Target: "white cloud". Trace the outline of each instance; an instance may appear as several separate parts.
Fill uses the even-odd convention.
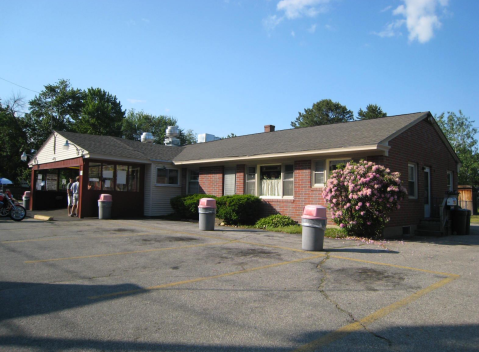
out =
[[[315,24],[314,24],[307,30],[311,33],[314,33],[316,30],[317,25]]]
[[[277,25],[278,25],[283,21],[284,17],[279,17],[275,15],[271,15],[262,20],[264,28],[268,31],[270,31],[274,30]]]
[[[304,16],[311,17],[315,17],[317,14],[322,13],[327,11],[327,5],[330,0],[281,0],[277,5],[277,11],[284,11],[285,15],[288,19],[293,19],[298,18]]]
[[[145,23],[149,24],[150,22],[150,20],[145,18],[142,18],[142,21]]]
[[[293,37],[295,37],[295,33],[293,30],[291,33],[292,38]]]
[[[373,32],[373,34],[377,35],[383,38],[386,37],[390,37],[399,36],[403,34],[399,31],[399,29],[405,22],[406,24],[406,20],[395,20],[397,21],[392,22],[387,25],[383,31],[379,32]]]
[[[391,9],[393,7],[391,6],[387,6],[387,7],[381,10],[380,12],[385,12]]]
[[[132,99],[127,99],[127,101],[133,104],[142,103],[146,103],[146,100]]]
[[[393,12],[394,15],[403,16],[409,33],[409,42],[416,40],[421,43],[425,43],[432,39],[435,30],[440,28],[442,25],[437,14],[437,7],[441,7],[444,9],[448,4],[448,0],[401,0],[405,3],[397,7]]]

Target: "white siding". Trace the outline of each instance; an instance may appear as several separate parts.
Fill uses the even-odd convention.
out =
[[[156,168],[162,166],[162,164],[154,164],[146,166],[145,175],[145,216],[153,216],[166,215],[174,212],[170,205],[170,199],[181,194],[181,186],[156,186]],[[181,173],[178,178],[181,180]],[[172,167],[167,165],[168,168]]]
[[[66,139],[61,136],[56,134],[52,134],[47,141],[38,152],[37,156],[38,164],[49,163],[64,160],[76,158],[81,156],[81,150],[77,154],[77,150],[72,143],[67,151],[63,149]],[[87,154],[88,152],[84,150],[84,154]]]

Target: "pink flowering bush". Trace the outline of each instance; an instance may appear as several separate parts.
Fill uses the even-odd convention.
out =
[[[350,162],[343,167],[333,171],[323,192],[323,196],[330,208],[332,218],[336,224],[345,229],[349,235],[361,237],[380,237],[386,224],[390,220],[389,216],[392,211],[400,207],[398,203],[407,193],[399,178],[401,174],[393,172],[383,166],[362,160],[358,163]]]

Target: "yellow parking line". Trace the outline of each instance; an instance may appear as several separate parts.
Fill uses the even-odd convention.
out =
[[[316,350],[342,338],[353,332],[363,329],[374,322],[407,305],[417,300],[421,297],[453,281],[460,277],[459,275],[453,275],[427,287],[403,299],[381,309],[354,323],[345,326],[320,338],[300,347],[292,352],[307,352]]]
[[[80,256],[60,258],[45,259],[39,260],[30,261],[26,261],[23,263],[28,264],[46,262],[59,261],[80,259],[93,258],[123,255],[141,253],[156,252],[177,249],[182,249],[200,247],[205,246],[216,245],[220,245],[232,243],[236,241],[226,241],[224,242],[218,242],[203,244],[184,246],[163,248],[155,249],[151,249],[138,251],[134,251],[113,253],[100,254],[94,255]]]
[[[63,236],[44,238],[37,239],[17,240],[9,240],[0,242],[0,243],[4,244],[13,243],[36,242],[50,241],[69,240],[88,239],[107,238],[130,237],[140,236],[161,235],[154,233],[148,233],[143,233],[130,234],[114,235],[106,235],[96,236],[80,235],[73,237]]]
[[[305,258],[299,259],[272,264],[228,273],[205,277],[202,277],[189,280],[182,281],[149,287],[145,288],[126,291],[117,292],[109,294],[94,296],[88,298],[93,300],[136,293],[162,289],[176,286],[188,284],[202,281],[220,278],[235,275],[242,274],[264,269],[271,268],[294,263],[298,263],[303,261],[315,259],[324,256],[322,255],[316,255]]]

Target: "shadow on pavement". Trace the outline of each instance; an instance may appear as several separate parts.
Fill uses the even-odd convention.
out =
[[[142,342],[123,340],[73,339],[49,337],[33,337],[18,335],[4,336],[0,337],[0,345],[9,348],[29,348],[40,351],[53,351],[53,352],[79,349],[83,351],[169,351],[192,352],[196,351],[211,352],[226,351],[230,352],[277,351],[290,351],[312,342],[318,342],[317,346],[308,346],[307,351],[320,350],[327,347],[330,351],[347,351],[368,352],[372,350],[393,350],[397,352],[424,351],[457,351],[470,352],[478,350],[479,342],[479,337],[477,333],[479,325],[475,324],[453,326],[449,325],[398,326],[391,328],[374,330],[370,332],[363,329],[352,333],[335,333],[333,338],[329,338],[331,331],[313,331],[305,333],[294,340],[289,347],[269,346],[260,345],[256,346],[245,346],[231,345],[219,343],[214,345],[202,344],[194,344]],[[326,341],[322,344],[321,337]]]
[[[92,285],[70,284],[52,284],[12,282],[0,281],[0,321],[18,318],[46,314],[88,305],[121,297],[136,295],[146,292],[140,286],[131,284],[111,285]],[[129,292],[134,291],[130,293],[126,293],[120,296],[112,296],[93,300],[88,297],[106,295],[118,292]]]

